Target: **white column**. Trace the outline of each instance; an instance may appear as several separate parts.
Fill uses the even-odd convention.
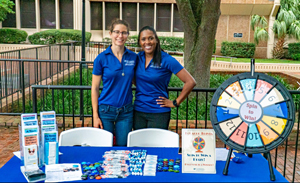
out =
[[[16,0],[15,3],[15,11],[16,15],[15,13],[16,17],[16,27],[17,29],[21,29],[21,23],[20,8],[20,0]]]
[[[280,5],[280,1],[276,0],[274,3],[271,13],[269,17],[269,24],[268,28],[269,38],[267,44],[267,58],[273,58],[272,52],[274,45],[275,36],[273,30],[272,30],[276,15]]]
[[[2,27],[2,22],[0,22],[0,30]]]
[[[230,15],[227,15],[227,30],[226,37],[226,41],[228,41],[229,31],[229,21]]]
[[[139,1],[137,4],[137,21],[136,19],[137,23],[137,32],[139,32]]]
[[[35,0],[35,4],[36,14],[36,29],[38,33],[40,30],[40,0]]]
[[[85,12],[86,12],[85,17],[86,21],[85,19],[86,28],[86,31],[89,32],[91,31],[91,7],[90,2],[89,0],[85,0]]]
[[[120,11],[118,12],[120,12],[119,15],[119,17],[122,21],[122,2],[120,2],[120,9],[119,7]]]
[[[59,0],[55,0],[55,13],[56,11],[55,15],[56,29],[60,29],[60,13],[59,9],[60,11],[59,6]]]
[[[171,36],[175,36],[173,34],[173,26],[174,28],[173,24],[174,20],[173,22],[174,16],[174,5],[172,2],[171,7],[171,25],[170,23],[171,27],[170,29],[171,31]]]
[[[82,30],[82,26],[81,28],[82,22],[82,0],[73,0],[73,19],[74,23],[73,25],[73,29],[78,30]]]
[[[103,7],[102,16],[103,20],[102,18],[103,26],[103,32],[102,30],[103,34],[103,38],[105,38],[105,28],[106,30],[105,25],[105,3],[103,0],[102,4],[103,2],[102,7]]]
[[[157,3],[154,3],[154,28],[156,31],[156,20],[157,14],[156,16],[157,8]]]

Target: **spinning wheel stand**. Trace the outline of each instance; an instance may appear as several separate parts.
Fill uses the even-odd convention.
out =
[[[277,80],[267,75],[260,73],[255,73],[254,59],[251,59],[251,73],[244,73],[233,76],[223,83],[216,91],[212,99],[210,113],[212,125],[217,135],[224,143],[230,147],[223,174],[227,175],[231,156],[233,149],[244,153],[248,153],[251,159],[252,154],[264,153],[264,156],[268,161],[270,173],[270,179],[274,181],[275,177],[272,165],[270,151],[280,145],[288,136],[293,128],[295,109],[292,97],[283,85]]]
[[[275,175],[273,169],[271,157],[270,152],[266,152],[268,153],[263,153],[265,154],[263,155],[267,157],[270,173],[270,180],[274,181],[276,180]],[[228,173],[228,169],[230,161],[231,155],[233,150],[234,149],[230,148],[228,154],[225,166],[223,171],[223,175],[227,175]],[[250,157],[252,157],[251,155]]]

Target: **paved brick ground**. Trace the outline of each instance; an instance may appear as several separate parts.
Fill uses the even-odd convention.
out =
[[[20,118],[13,116],[0,116],[0,135],[1,133],[0,142],[0,168],[8,161],[13,157],[13,151],[19,151],[20,147],[19,146],[19,138],[18,127],[17,127],[20,122]],[[292,182],[293,178],[293,172],[295,172],[295,177],[294,182],[300,182],[300,156],[298,151],[296,156],[295,155],[295,148],[293,145],[289,145],[286,151],[283,145],[278,148],[276,162],[276,169],[286,177],[288,181]],[[181,135],[181,129],[186,127],[185,119],[184,121],[178,121],[178,127],[177,132]],[[72,118],[65,118],[66,129],[72,128],[73,124]],[[176,122],[172,120],[169,129],[176,132]],[[85,121],[84,126],[91,126],[91,118],[86,118]],[[77,127],[81,126],[81,121],[76,117],[74,123]],[[216,147],[224,147],[224,145],[221,141],[217,139]],[[188,128],[196,128],[192,121],[188,121]],[[274,160],[275,158],[275,149],[271,152],[273,163],[273,167],[275,164]],[[205,126],[204,121],[199,121],[197,125],[199,128]],[[59,126],[62,126],[63,118],[59,118],[57,119]],[[295,171],[293,171],[295,157],[297,157],[296,160],[296,164]],[[210,122],[206,125],[211,128]],[[59,134],[62,130],[60,127]],[[283,171],[285,166],[285,172]],[[300,148],[297,149],[300,151]],[[287,153],[284,152],[287,151]]]

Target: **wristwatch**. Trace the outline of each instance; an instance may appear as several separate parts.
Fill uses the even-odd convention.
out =
[[[179,105],[178,105],[176,100],[173,100],[173,104],[175,107],[179,107]]]

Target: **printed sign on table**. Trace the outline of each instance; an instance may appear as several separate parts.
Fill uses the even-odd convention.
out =
[[[216,157],[215,153],[216,149],[215,144],[215,134],[214,130],[210,129],[182,129],[182,173],[199,173],[216,174]]]

